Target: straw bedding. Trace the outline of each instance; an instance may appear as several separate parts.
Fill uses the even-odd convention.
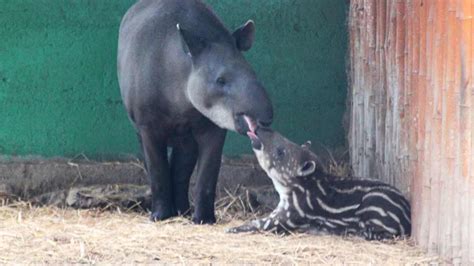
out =
[[[85,210],[63,209],[55,207],[35,207],[23,202],[12,203],[4,202],[0,207],[0,264],[9,263],[102,263],[114,264],[123,263],[225,263],[252,264],[256,263],[277,264],[372,264],[376,265],[425,264],[440,262],[439,258],[426,256],[421,250],[406,240],[388,243],[370,242],[357,238],[344,238],[333,236],[296,235],[280,236],[269,234],[252,234],[234,235],[224,233],[225,229],[243,223],[242,218],[249,219],[253,214],[232,213],[230,204],[222,204],[218,211],[218,225],[192,225],[187,218],[178,218],[162,222],[154,223],[148,221],[147,214],[128,211],[124,212],[119,209],[107,210]]]

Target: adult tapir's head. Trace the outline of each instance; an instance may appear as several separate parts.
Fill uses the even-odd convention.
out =
[[[180,34],[184,52],[190,56],[192,63],[192,68],[187,85],[187,97],[194,107],[220,127],[235,131],[244,134],[253,127],[258,126],[268,127],[271,123],[273,116],[273,109],[269,98],[264,88],[257,78],[255,73],[241,53],[250,49],[254,39],[255,27],[253,21],[248,21],[232,34],[226,30],[219,33],[218,37],[214,36],[212,40],[193,32],[187,30],[178,24],[177,28]]]

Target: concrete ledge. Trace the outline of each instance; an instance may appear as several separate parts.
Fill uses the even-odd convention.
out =
[[[14,160],[0,161],[0,196],[5,195],[15,196],[27,199],[49,192],[77,187],[110,184],[132,184],[141,185],[148,184],[148,179],[145,174],[143,166],[138,160],[134,160],[119,162],[98,162],[83,160],[47,159],[48,160],[36,159],[27,160],[15,159]],[[252,156],[245,156],[237,158],[223,158],[221,170],[218,185],[218,191],[222,192],[225,188],[233,191],[237,186],[256,187],[272,184],[269,179]],[[191,182],[193,183],[193,176]]]

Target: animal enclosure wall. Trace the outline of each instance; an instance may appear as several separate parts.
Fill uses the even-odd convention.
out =
[[[452,258],[454,263],[474,264],[474,63],[474,27],[473,23],[474,1],[470,0],[351,0],[349,17],[350,45],[350,85],[351,109],[349,139],[352,164],[355,174],[359,176],[372,176],[394,184],[411,196],[412,209],[413,235],[417,242],[431,251]]]
[[[123,155],[138,153],[138,143],[121,101],[116,74],[116,56],[118,28],[122,17],[135,0],[0,0],[0,155],[26,156],[31,155],[73,157],[81,153],[92,159],[114,159]],[[249,19],[255,20],[257,33],[254,47],[245,55],[270,93],[275,109],[275,127],[296,141],[302,142],[308,139],[333,147],[345,146],[345,136],[341,121],[344,113],[347,88],[345,69],[346,48],[348,43],[346,17],[348,5],[344,0],[337,4],[332,0],[280,0],[264,1],[242,0],[205,0],[232,30]],[[229,133],[225,149],[228,156],[251,152],[248,138]]]

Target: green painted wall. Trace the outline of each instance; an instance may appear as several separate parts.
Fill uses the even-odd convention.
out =
[[[138,152],[138,145],[133,131],[122,106],[116,76],[116,48],[118,27],[122,16],[135,0],[0,0],[0,154],[7,155],[73,156],[82,153],[92,158],[115,158]],[[317,0],[207,0],[229,27],[234,28],[248,19],[253,19],[257,26],[257,38],[254,47],[246,55],[270,93],[275,107],[275,128],[296,141],[301,142],[308,139],[333,147],[342,147],[345,143],[342,119],[345,108],[346,87],[345,62],[347,41],[346,24],[346,1]],[[250,153],[249,144],[246,138],[230,133],[225,148],[227,154]]]

